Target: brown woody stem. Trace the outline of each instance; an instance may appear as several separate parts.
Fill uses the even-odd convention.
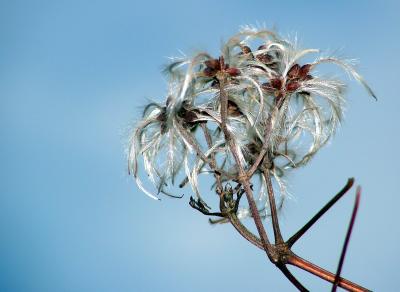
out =
[[[286,260],[288,264],[295,266],[323,279],[331,283],[335,282],[336,275],[326,270],[325,270],[318,266],[296,255],[292,254],[291,256],[288,256]],[[350,281],[340,277],[337,284],[340,287],[348,291],[357,292],[364,292],[371,291],[363,287]]]
[[[207,144],[207,145],[210,149],[212,146],[212,138],[210,134],[206,124],[205,123],[201,123],[200,125],[203,131]],[[217,189],[218,191],[222,191],[221,175],[217,172],[214,172],[217,184]],[[215,154],[213,153],[210,154],[211,159],[209,163],[212,169],[217,169],[216,159],[215,158]]]
[[[283,238],[282,237],[280,229],[279,224],[275,200],[272,184],[271,179],[269,172],[269,170],[264,170],[263,172],[264,178],[266,182],[267,187],[268,197],[270,208],[272,223],[274,234],[275,240],[275,244],[280,244],[284,242]]]
[[[238,232],[241,235],[252,244],[261,249],[264,250],[263,244],[262,244],[261,240],[248,230],[240,221],[234,213],[228,213],[228,218],[230,222]]]
[[[223,73],[218,76],[219,81],[220,97],[220,101],[221,109],[220,107],[221,119],[221,127],[225,137],[226,142],[230,149],[237,165],[238,169],[238,178],[239,182],[243,185],[249,205],[250,210],[252,215],[258,232],[260,236],[263,247],[268,256],[271,261],[275,262],[276,260],[272,253],[272,247],[267,235],[264,227],[261,220],[253,195],[249,182],[249,178],[246,173],[244,169],[238,154],[235,143],[230,132],[227,127],[228,96],[225,90],[226,75]]]

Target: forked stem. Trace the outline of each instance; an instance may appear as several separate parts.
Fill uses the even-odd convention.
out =
[[[225,90],[226,74],[222,74],[217,78],[219,79],[220,99],[221,127],[225,137],[225,139],[235,160],[238,170],[238,179],[245,191],[250,210],[260,237],[263,249],[266,253],[270,261],[276,265],[280,263],[280,257],[276,250],[275,246],[270,243],[255,202],[250,184],[249,182],[250,178],[244,169],[244,168],[239,157],[235,142],[227,126],[228,95]],[[290,272],[284,265],[280,265],[281,270],[291,283],[303,291],[307,291],[295,277]],[[222,69],[223,67],[223,59],[220,59]],[[272,183],[270,189],[270,194],[272,194]],[[243,235],[243,229],[238,231]],[[274,205],[275,203],[274,197],[272,201]],[[278,229],[277,229],[280,235],[279,227]],[[280,237],[278,235],[275,239]],[[249,240],[249,237],[245,238]],[[282,243],[283,239],[281,239]]]
[[[354,182],[354,178],[349,178],[348,181],[344,187],[322,208],[298,231],[291,237],[286,241],[287,245],[290,247],[308,231],[326,212],[341,198],[347,193],[349,189],[353,186]]]
[[[272,246],[269,240],[264,227],[253,196],[253,193],[250,186],[249,179],[244,169],[236,148],[236,145],[230,132],[228,129],[227,124],[228,98],[227,94],[225,90],[225,84],[227,76],[223,71],[217,77],[219,81],[220,101],[221,127],[225,137],[226,142],[229,147],[238,168],[238,178],[239,182],[243,185],[249,205],[249,207],[263,246],[266,253],[268,257],[271,261],[275,261],[274,256],[272,253]],[[223,58],[220,59],[221,64],[221,68],[224,68]]]
[[[289,275],[290,271],[286,269],[281,268],[288,264],[298,267],[333,284],[336,283],[340,287],[349,291],[371,291],[363,287],[344,278],[340,277],[340,273],[334,274],[302,258],[293,253],[287,243],[285,243],[278,245],[271,245],[272,253],[278,261],[272,261],[282,272],[289,280],[295,286],[301,291],[307,291],[301,284],[292,274]],[[240,221],[234,212],[230,212],[226,214],[230,222],[239,233],[247,240],[254,245],[262,250],[265,250],[264,246],[260,239],[248,230]],[[351,178],[345,188],[341,190],[335,198],[340,194],[342,194],[344,189],[351,187],[353,181]]]
[[[354,179],[349,179],[345,187],[333,198],[308,222],[295,234],[285,243],[283,239],[279,227],[271,180],[268,171],[264,171],[264,177],[266,181],[275,238],[275,244],[271,244],[269,240],[256,205],[250,183],[252,171],[246,172],[240,158],[236,143],[232,135],[227,126],[228,104],[228,95],[225,89],[225,84],[227,80],[227,76],[222,70],[217,76],[219,83],[219,96],[220,100],[221,128],[225,137],[226,144],[229,148],[232,154],[236,164],[238,172],[237,181],[242,185],[246,195],[252,217],[255,223],[260,239],[243,226],[240,221],[236,216],[236,209],[234,214],[225,213],[232,224],[242,236],[252,243],[266,252],[271,262],[275,264],[295,287],[301,291],[308,291],[291,273],[286,266],[288,264],[296,266],[323,279],[332,283],[349,291],[370,291],[359,285],[340,277],[340,271],[336,275],[312,263],[307,261],[296,255],[291,250],[291,246],[303,235],[350,189],[354,182]],[[260,164],[266,153],[264,146],[257,160],[256,167]],[[222,195],[220,198],[221,202],[220,208],[222,213],[225,208]],[[220,59],[220,67],[224,68],[224,61],[222,57]],[[263,144],[267,144],[266,140]],[[269,133],[266,133],[267,138]],[[266,131],[268,132],[268,125]]]

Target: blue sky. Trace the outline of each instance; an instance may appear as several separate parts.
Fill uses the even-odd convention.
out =
[[[303,46],[320,48],[329,52],[339,49],[342,56],[359,58],[361,72],[377,93],[379,101],[375,102],[354,82],[350,82],[346,119],[333,141],[305,168],[291,174],[288,179],[292,198],[281,215],[283,233],[287,237],[298,228],[353,175],[363,188],[363,196],[343,275],[374,290],[395,291],[397,285],[400,235],[398,208],[400,204],[398,185],[400,158],[398,77],[400,42],[399,4],[395,1],[303,1],[234,3],[230,1],[171,1],[158,3],[151,1],[0,1],[0,176],[0,291],[19,291],[118,291],[295,291],[285,278],[269,263],[264,254],[246,242],[229,226],[209,226],[205,217],[189,208],[187,195],[181,200],[153,201],[141,193],[126,172],[125,146],[128,130],[138,118],[146,98],[163,99],[166,86],[161,70],[168,57],[201,49],[217,53],[221,41],[237,31],[240,25],[262,23],[275,28],[283,35],[297,35]],[[331,270],[335,270],[353,202],[354,190],[294,247],[297,253]],[[329,285],[296,269],[291,269],[311,291],[328,290]]]

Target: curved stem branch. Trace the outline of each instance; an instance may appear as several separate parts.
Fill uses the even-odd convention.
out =
[[[288,269],[285,265],[277,265],[277,266],[291,283],[300,291],[305,292],[310,291],[304,287],[294,276]]]
[[[261,249],[264,250],[263,244],[260,239],[248,230],[240,221],[234,213],[229,213],[228,216],[229,221],[238,232],[241,235],[252,244]]]

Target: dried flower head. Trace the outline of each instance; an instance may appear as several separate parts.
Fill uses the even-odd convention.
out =
[[[239,172],[235,154],[252,179],[258,177],[260,182],[258,205],[261,215],[267,215],[266,182],[262,175],[266,169],[280,187],[282,200],[285,194],[285,186],[282,179],[287,170],[305,165],[329,140],[335,132],[343,116],[346,84],[334,78],[319,76],[316,70],[321,64],[327,63],[337,66],[363,85],[371,96],[376,96],[354,68],[351,62],[330,56],[326,57],[318,56],[319,50],[298,48],[296,44],[282,38],[275,32],[246,26],[222,45],[221,56],[214,57],[206,53],[200,53],[190,58],[175,59],[165,70],[169,79],[168,92],[165,103],[151,103],[146,106],[143,115],[130,140],[129,159],[129,168],[138,185],[145,193],[155,199],[159,193],[174,196],[169,190],[178,178],[182,179],[179,186],[190,185],[203,206],[208,209],[204,196],[200,195],[198,177],[202,174],[213,174],[216,181],[213,185],[218,193],[225,183],[238,183]],[[140,156],[149,179],[155,186],[155,193],[145,189],[138,176],[138,160]],[[247,207],[239,207],[238,218],[248,217],[250,213]],[[226,136],[228,130],[235,146],[233,153]],[[317,56],[314,61],[304,63],[304,57],[312,54]],[[226,130],[224,133],[222,112],[226,106]],[[227,94],[227,105],[221,104],[221,94]]]

